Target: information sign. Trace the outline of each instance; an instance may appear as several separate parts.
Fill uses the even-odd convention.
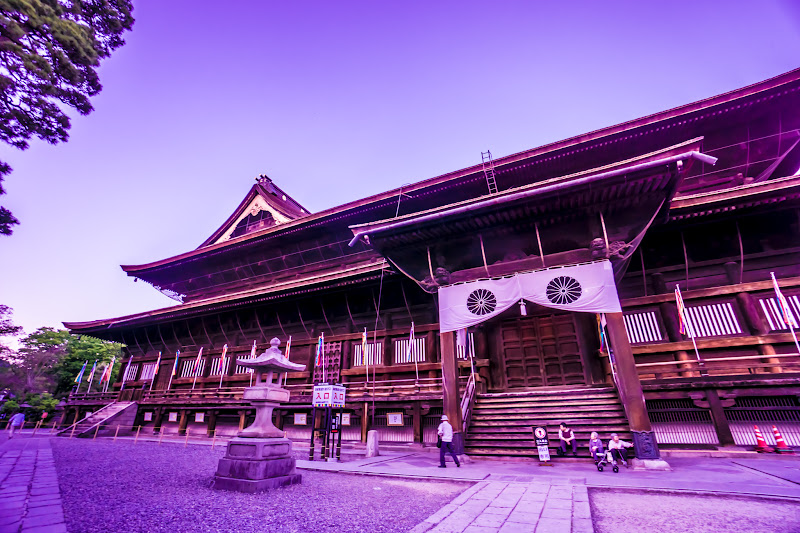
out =
[[[539,460],[545,462],[550,460],[549,443],[546,427],[542,426],[539,426],[532,428],[535,442],[538,452]]]
[[[345,403],[346,390],[344,386],[336,385],[320,384],[322,385],[315,385],[313,390],[312,405],[315,407],[325,407],[329,406],[334,407],[343,407]]]

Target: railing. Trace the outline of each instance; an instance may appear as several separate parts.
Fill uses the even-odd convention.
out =
[[[71,393],[68,398],[69,402],[75,401],[98,402],[106,403],[116,401],[118,396],[117,390],[112,392],[107,392]]]
[[[216,399],[237,400],[242,398],[245,387],[221,387],[219,388],[176,389],[170,390],[161,390],[145,391],[143,395],[143,401],[168,400],[174,400],[178,399],[183,400],[191,399],[204,400]]]
[[[474,372],[469,377],[461,401],[461,410],[463,429],[463,433],[467,432],[470,424],[472,411],[474,404],[476,385]]]
[[[70,431],[74,431],[79,424],[87,422],[91,422],[90,419],[103,412],[110,409],[116,403],[112,401],[112,402],[91,413],[83,419],[78,419],[72,424],[60,430],[57,434],[62,434]],[[90,426],[94,428],[94,425]]]
[[[789,354],[719,357],[699,360],[695,359],[641,363],[635,364],[641,379],[660,379],[682,377],[693,377],[715,375],[745,375],[787,372],[800,372],[800,353]]]

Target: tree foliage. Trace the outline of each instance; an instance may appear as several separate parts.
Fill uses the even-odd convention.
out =
[[[3,337],[15,336],[22,332],[22,327],[14,325],[12,318],[13,311],[10,307],[0,304],[0,355],[10,350],[5,344]]]
[[[96,69],[102,59],[109,57],[111,52],[124,44],[123,33],[133,27],[132,0],[0,0],[0,140],[22,150],[27,149],[31,138],[36,137],[52,144],[67,141],[70,122],[64,108],[72,108],[82,115],[88,115],[93,109],[89,99],[102,89]],[[0,207],[0,234],[10,235],[17,221],[7,209]],[[12,168],[0,161],[0,194],[4,193],[2,181]]]
[[[6,378],[6,386],[12,390],[17,397],[44,392],[51,392],[57,396],[66,394],[73,388],[75,379],[84,362],[88,362],[82,385],[87,382],[92,363],[97,360],[97,370],[94,376],[95,387],[99,387],[99,380],[102,369],[115,357],[117,361],[112,376],[112,383],[121,365],[121,345],[86,336],[73,335],[65,330],[43,327],[21,340],[22,347],[15,353],[4,357],[10,364],[11,376]]]

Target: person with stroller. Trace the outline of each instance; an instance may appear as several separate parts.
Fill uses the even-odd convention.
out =
[[[573,456],[577,456],[577,443],[573,431],[568,426],[566,422],[562,422],[559,427],[560,452],[560,456],[566,456],[567,450],[567,446],[571,445]]]
[[[597,432],[591,432],[590,436],[589,447],[590,452],[596,464],[602,460],[604,456],[605,452],[603,444]]]
[[[616,433],[611,433],[611,439],[608,444],[608,448],[614,458],[627,466],[626,449],[633,447],[633,444],[622,440],[619,437]]]

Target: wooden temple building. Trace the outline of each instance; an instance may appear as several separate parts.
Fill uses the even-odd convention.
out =
[[[133,407],[129,423],[147,433],[233,435],[254,415],[241,394],[252,378],[234,359],[250,355],[254,341],[260,354],[274,337],[291,342],[290,359],[307,367],[288,376],[291,401],[276,413],[276,423],[292,439],[307,441],[312,430],[310,388],[322,380],[322,366],[315,366],[317,339],[323,334],[325,380],[347,387],[343,440],[358,443],[374,428],[383,442],[432,444],[442,412],[451,416],[459,447],[472,456],[537,456],[530,426],[546,423],[553,439],[561,421],[570,422],[584,451],[593,429],[605,440],[612,431],[635,442],[639,458],[657,458],[664,447],[753,445],[752,424],[761,425],[769,442],[773,423],[792,446],[800,446],[800,361],[797,345],[780,311],[771,279],[773,271],[795,317],[800,317],[800,69],[738,90],[495,160],[487,153],[480,164],[316,213],[309,212],[266,176],[260,176],[231,216],[199,248],[149,264],[123,266],[123,271],[177,300],[175,306],[113,319],[64,323],[71,332],[124,343],[123,371],[108,393],[72,394],[63,422],[66,426],[111,403]],[[590,291],[564,272],[598,267],[604,267],[621,307],[600,313],[569,309]],[[464,334],[442,330],[444,291],[477,283],[464,304],[477,321]],[[524,297],[503,311],[492,287],[523,275],[553,277],[539,300]],[[693,336],[681,334],[675,287],[680,287]],[[102,414],[86,419],[101,424]],[[180,350],[176,376],[171,372]]]

